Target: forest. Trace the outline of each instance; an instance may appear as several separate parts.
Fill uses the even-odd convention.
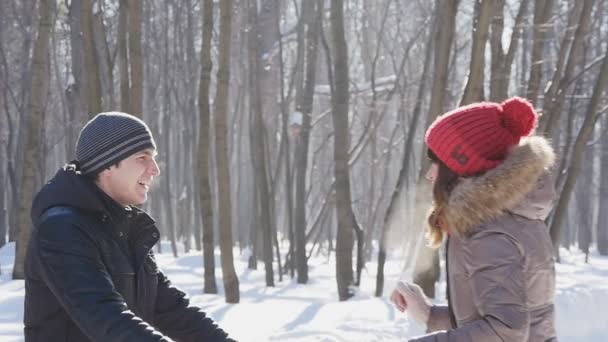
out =
[[[25,251],[32,229],[30,212],[33,196],[58,169],[74,158],[75,141],[82,126],[98,112],[119,111],[136,115],[148,123],[156,140],[161,174],[144,208],[155,218],[175,257],[181,244],[185,252],[199,251],[204,264],[204,293],[217,293],[221,285],[227,303],[239,303],[239,280],[233,266],[236,252],[247,256],[249,268],[263,270],[268,288],[289,277],[304,285],[309,282],[308,261],[313,255],[335,255],[338,300],[348,300],[361,282],[375,282],[376,296],[385,294],[383,266],[388,254],[402,253],[405,269],[433,297],[442,253],[424,246],[423,236],[431,186],[423,177],[429,163],[425,153],[423,132],[437,116],[462,105],[483,101],[501,102],[512,96],[525,97],[542,114],[536,133],[550,138],[558,157],[555,173],[558,198],[547,222],[559,261],[559,246],[608,256],[608,48],[608,0],[201,0],[2,0],[0,4],[0,244],[17,242],[13,279],[23,279]],[[365,278],[362,271],[372,259],[377,263],[376,278]],[[219,249],[222,263],[216,265],[213,255]],[[222,285],[215,280],[218,268],[223,272]]]

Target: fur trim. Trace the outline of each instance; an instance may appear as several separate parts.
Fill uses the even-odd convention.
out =
[[[471,234],[480,224],[495,219],[520,202],[534,187],[540,177],[554,164],[555,156],[553,149],[545,138],[537,136],[532,136],[521,140],[519,144],[511,149],[505,160],[498,166],[477,177],[464,178],[455,186],[450,195],[449,201],[444,213],[450,232],[461,235]]]

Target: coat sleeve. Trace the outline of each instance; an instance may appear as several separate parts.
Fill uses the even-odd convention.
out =
[[[505,234],[492,232],[475,234],[467,243],[465,258],[469,275],[469,281],[473,294],[474,303],[481,318],[454,329],[435,333],[411,340],[417,342],[453,342],[476,341],[492,342],[507,341],[515,342],[528,340],[530,320],[529,314],[526,308],[526,294],[523,270],[524,260],[523,253],[511,239]]]
[[[431,308],[429,319],[427,323],[427,332],[433,332],[442,330],[446,330],[454,328],[451,323],[449,309],[447,305],[433,305]]]
[[[173,341],[154,329],[130,311],[121,295],[116,291],[110,276],[101,260],[97,245],[92,238],[75,224],[61,217],[46,219],[33,235],[31,243],[36,244],[29,250],[39,262],[42,279],[81,331],[93,341],[113,341],[117,342],[156,341]]]
[[[210,341],[235,341],[227,337],[229,336],[221,329],[198,307],[190,306],[188,297],[184,292],[173,286],[166,276],[160,270],[158,273],[158,284],[155,317],[155,325],[164,333],[174,339],[181,342]]]

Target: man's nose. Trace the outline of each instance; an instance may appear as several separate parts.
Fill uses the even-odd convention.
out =
[[[152,160],[152,164],[150,169],[150,173],[154,176],[156,176],[160,175],[160,169],[156,160]]]

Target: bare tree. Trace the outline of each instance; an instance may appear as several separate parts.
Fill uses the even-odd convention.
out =
[[[397,223],[399,219],[397,212],[404,209],[408,197],[407,188],[408,178],[414,147],[414,141],[422,112],[422,101],[427,88],[427,81],[431,63],[436,31],[435,18],[430,21],[434,29],[429,34],[425,50],[424,63],[415,104],[407,133],[407,139],[404,140],[404,152],[400,170],[395,187],[385,213],[379,243],[376,280],[375,296],[378,297],[382,296],[384,287],[384,268],[386,260],[387,246],[387,241],[391,227],[395,225],[401,225],[402,221]]]
[[[485,51],[486,43],[488,38],[489,26],[495,8],[493,0],[476,0],[475,5],[475,9],[472,50],[469,68],[469,74],[463,96],[462,95],[461,105],[466,105],[475,102],[484,100],[484,69]]]
[[[437,13],[437,22],[442,23],[437,30],[434,55],[434,70],[429,111],[427,115],[427,126],[439,115],[444,111],[450,52],[453,44],[453,39],[455,27],[455,22],[459,1],[437,0],[435,6]],[[435,293],[435,283],[439,277],[439,259],[437,251],[423,245],[420,250],[414,271],[414,275],[413,279],[416,284],[420,285],[428,296],[434,297]],[[421,159],[421,168],[418,177],[416,189],[416,193],[423,192],[421,193],[430,192],[428,182],[423,176],[425,171],[429,164],[427,158],[423,156]],[[422,227],[426,226],[421,217],[416,216],[415,226]]]
[[[258,36],[257,11],[257,5],[255,0],[248,0],[248,13],[250,29],[248,39],[250,76],[249,74],[250,93],[249,97],[250,101],[250,108],[252,115],[252,121],[250,133],[252,138],[251,151],[251,157],[253,164],[254,171],[257,214],[259,221],[258,225],[262,231],[263,254],[266,274],[266,286],[274,286],[274,278],[272,260],[272,230],[270,218],[270,201],[268,177],[266,166],[266,153],[265,142],[266,128],[263,121],[262,112],[262,98],[260,92],[260,85],[259,81],[261,75],[258,46],[257,42]]]
[[[576,65],[584,61],[582,49],[585,40],[585,36],[589,26],[594,0],[574,1],[574,8],[571,13],[566,31],[560,49],[558,60],[550,86],[545,93],[543,104],[543,111],[546,115],[541,118],[541,130],[549,134],[553,133],[559,120],[565,100],[568,86],[572,83],[572,79]]]
[[[0,195],[0,248],[6,244],[7,230],[7,209],[6,196],[8,191],[3,191]],[[5,152],[8,145],[8,134],[5,133],[5,120],[0,118],[0,151]],[[6,158],[2,158],[0,161],[0,188],[7,189],[7,184],[6,173],[7,167]],[[4,82],[0,82],[0,117],[2,117],[4,113],[5,91],[4,86],[5,88]],[[0,32],[0,46],[3,42],[2,37]]]
[[[601,69],[594,88],[592,97],[586,110],[586,114],[580,132],[577,137],[572,153],[570,164],[568,168],[565,184],[555,210],[555,214],[550,229],[551,237],[556,250],[556,254],[559,258],[559,239],[561,235],[561,226],[566,214],[566,210],[574,188],[582,167],[583,154],[586,148],[587,143],[593,132],[594,127],[601,114],[605,112],[600,106],[603,94],[608,85],[608,45],[603,58]]]
[[[543,56],[546,34],[550,27],[549,22],[551,18],[553,10],[554,0],[535,0],[534,15],[534,28],[531,59],[531,63],[526,96],[533,104],[536,104],[542,78]]]
[[[597,227],[597,249],[600,255],[604,256],[608,255],[608,210],[604,210],[608,207],[608,132],[608,121],[605,117],[604,121],[603,128],[600,163],[601,163],[600,170],[599,201],[598,206],[601,210],[598,210]]]
[[[218,200],[221,260],[226,302],[231,303],[238,303],[240,298],[239,289],[239,281],[235,271],[232,250],[233,245],[232,236],[232,210],[230,184],[230,176],[228,156],[227,124],[228,110],[228,95],[230,76],[230,54],[232,31],[232,0],[225,0],[220,3],[220,29],[217,80],[217,89],[214,104],[215,126],[215,152],[217,167]]]
[[[166,227],[167,228],[172,250],[174,257],[178,256],[175,216],[175,207],[173,203],[173,198],[174,188],[171,183],[175,169],[168,167],[173,164],[172,143],[171,138],[173,118],[175,115],[172,107],[171,96],[172,87],[171,83],[170,66],[171,62],[169,44],[170,18],[169,2],[164,2],[163,39],[162,43],[164,47],[162,55],[162,104],[161,117],[163,129],[159,130],[164,141],[164,150],[167,152],[163,154],[166,167],[164,170],[164,194],[163,198],[165,209]],[[134,98],[129,94],[129,102],[132,109]],[[133,70],[130,64],[130,70]],[[129,58],[131,61],[131,53]],[[130,88],[132,91],[132,83]]]
[[[199,108],[200,118],[198,164],[198,174],[200,203],[203,221],[203,250],[205,274],[204,283],[204,293],[217,293],[217,289],[215,277],[214,240],[212,200],[209,167],[209,155],[211,143],[210,118],[211,114],[209,101],[210,93],[209,91],[212,67],[211,52],[211,41],[213,30],[213,0],[201,0],[202,28],[201,67],[199,89]]]
[[[594,150],[593,146],[587,146],[586,150],[583,153],[583,163],[586,167],[582,170],[581,179],[577,182],[575,187],[576,209],[575,225],[572,225],[577,228],[578,247],[586,256],[586,262],[588,259],[592,235],[593,210],[594,208],[594,197],[591,196],[592,192],[594,167]]]
[[[129,75],[128,41],[128,9],[127,0],[119,0],[119,13],[117,35],[117,49],[120,83],[120,109],[124,112],[129,112],[130,108],[129,101],[129,90],[130,86]]]
[[[49,51],[50,37],[55,20],[56,5],[55,0],[41,0],[39,4],[39,16],[38,33],[34,47],[32,66],[31,100],[26,122],[26,143],[23,172],[21,196],[19,200],[19,208],[18,235],[13,273],[13,279],[24,279],[24,264],[27,247],[31,233],[30,211],[35,189],[35,173],[39,160],[42,156],[40,152],[41,140],[40,133],[45,117],[50,81],[49,72],[50,64]]]
[[[83,2],[80,5],[81,17],[83,50],[84,56],[87,86],[87,93],[86,99],[88,103],[87,108],[90,117],[91,117],[102,111],[102,100],[101,83],[99,67],[100,64],[97,57],[95,46],[95,40],[93,30],[93,17],[92,19],[93,3],[91,0],[80,0]]]
[[[508,97],[508,93],[511,70],[516,51],[518,46],[518,42],[523,32],[523,20],[529,4],[530,0],[522,0],[517,13],[513,27],[509,45],[505,56],[502,44],[502,38],[504,26],[504,12],[505,0],[498,0],[494,2],[496,7],[494,10],[494,14],[491,25],[491,36],[490,40],[491,46],[491,70],[490,93],[490,101],[496,102],[500,102],[504,100]]]
[[[88,86],[87,73],[85,68],[84,49],[83,37],[84,37],[82,21],[83,10],[80,8],[84,5],[82,1],[77,0],[70,3],[69,14],[71,53],[72,70],[73,82],[69,83],[65,91],[68,102],[69,119],[68,126],[68,137],[66,140],[66,150],[70,156],[74,155],[74,143],[76,140],[77,129],[82,126],[80,121],[88,118],[88,97],[87,90]]]
[[[308,268],[306,256],[306,227],[307,223],[306,216],[306,176],[308,164],[308,152],[311,127],[314,92],[318,46],[319,28],[322,23],[323,4],[321,0],[315,2],[310,1],[303,3],[302,13],[302,23],[299,43],[303,60],[301,64],[304,71],[304,76],[296,91],[296,111],[301,113],[302,117],[301,127],[296,139],[295,156],[295,232],[295,259],[297,270],[297,283],[308,283]]]
[[[143,69],[142,38],[141,30],[143,9],[142,0],[128,0],[128,41],[129,61],[130,81],[129,104],[129,113],[142,118],[143,112]]]
[[[353,284],[354,279],[353,275],[352,256],[354,237],[353,233],[357,223],[351,205],[351,198],[350,181],[348,161],[349,157],[349,134],[348,130],[349,94],[348,50],[344,31],[344,12],[342,0],[331,0],[330,14],[333,56],[333,91],[331,99],[332,105],[332,118],[334,130],[334,171],[335,183],[336,215],[338,224],[336,242],[336,274],[339,299],[343,301],[349,299],[353,294],[349,287]]]

